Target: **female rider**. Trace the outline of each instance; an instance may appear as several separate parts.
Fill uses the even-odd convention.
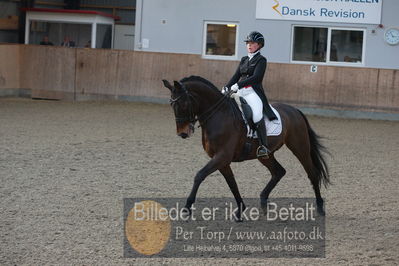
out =
[[[264,112],[270,121],[277,119],[268,102],[262,86],[262,81],[265,73],[267,62],[266,58],[260,54],[260,50],[264,45],[264,38],[262,34],[256,31],[254,31],[249,34],[245,40],[248,56],[243,57],[235,73],[231,79],[226,85],[222,92],[230,90],[237,93],[239,96],[243,97],[251,108],[253,120],[259,141],[259,146],[257,150],[257,156],[259,157],[268,156],[270,152],[267,147],[267,139],[265,123],[263,117]]]

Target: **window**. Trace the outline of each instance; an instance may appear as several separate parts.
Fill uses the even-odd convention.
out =
[[[63,23],[59,22],[32,21],[30,23],[29,44],[40,44],[51,43],[51,45],[59,46],[78,47],[84,47],[86,43],[90,40],[91,36],[91,25],[89,24]]]
[[[237,59],[237,49],[238,25],[235,23],[227,23],[209,22],[205,22],[204,29],[203,57],[207,58],[218,59]]]
[[[76,47],[91,47],[92,24],[65,23],[59,22],[36,21],[30,21],[29,44],[48,44],[57,46]],[[96,33],[95,48],[105,48],[110,49],[112,46],[112,24],[99,24],[98,22],[96,29]]]
[[[305,62],[315,62],[345,65],[362,65],[364,62],[364,37],[365,31],[362,29],[348,29],[334,28],[316,27],[294,26],[293,33],[293,38],[292,61]]]
[[[293,60],[300,61],[325,62],[326,62],[327,39],[328,35],[328,28],[321,28],[299,27],[294,27],[294,45]]]
[[[333,29],[331,32],[331,43],[330,62],[347,62],[362,63],[363,38],[363,31],[344,30],[340,30]]]
[[[96,48],[106,48],[110,49],[111,48],[112,40],[112,26],[107,24],[99,24],[97,25],[96,44]]]

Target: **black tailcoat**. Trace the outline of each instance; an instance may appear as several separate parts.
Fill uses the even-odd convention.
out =
[[[237,83],[240,89],[248,86],[252,86],[255,91],[262,101],[264,114],[271,120],[275,119],[277,118],[270,107],[263,88],[262,83],[264,75],[266,70],[267,62],[266,58],[262,56],[259,51],[250,61],[248,55],[242,58],[238,67],[235,73],[231,79],[225,86],[229,88],[236,83]]]

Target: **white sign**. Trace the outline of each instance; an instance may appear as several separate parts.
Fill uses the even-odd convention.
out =
[[[310,70],[311,73],[317,73],[318,67],[317,65],[311,65]]]
[[[263,19],[284,20],[307,21],[334,22],[341,23],[381,24],[382,0],[257,0],[256,13],[256,19]]]
[[[147,39],[143,38],[142,41],[142,48],[149,48],[149,39]]]

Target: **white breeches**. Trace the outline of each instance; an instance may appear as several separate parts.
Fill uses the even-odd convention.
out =
[[[252,87],[247,87],[249,88],[242,88],[238,90],[237,94],[245,99],[246,101],[250,106],[252,110],[253,116],[253,122],[256,123],[263,119],[263,104],[261,100]]]

